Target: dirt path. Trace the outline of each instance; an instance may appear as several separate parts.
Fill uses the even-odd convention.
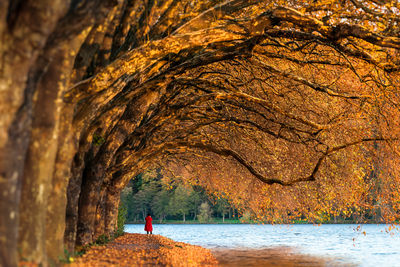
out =
[[[65,265],[65,267],[116,266],[194,266],[216,266],[217,262],[210,250],[200,247],[180,242],[176,242],[168,238],[158,235],[130,234],[126,234],[104,246],[94,246],[85,254],[81,257],[76,259],[72,264]]]

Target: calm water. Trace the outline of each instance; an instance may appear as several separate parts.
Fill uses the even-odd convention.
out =
[[[357,229],[357,225],[323,225],[319,226],[313,225],[249,225],[245,224],[235,225],[159,225],[155,224],[153,233],[168,237],[174,240],[202,246],[210,249],[219,248],[259,248],[288,247],[294,248],[297,252],[314,256],[333,257],[338,264],[351,263],[360,266],[400,266],[400,233],[397,229],[387,233],[388,225],[361,225],[361,229]],[[127,224],[125,228],[126,233],[145,233],[142,225]]]

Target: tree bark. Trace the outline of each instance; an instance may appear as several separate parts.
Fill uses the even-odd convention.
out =
[[[100,194],[99,200],[97,204],[96,211],[95,225],[93,237],[93,240],[97,240],[99,236],[104,235],[106,234],[105,229],[106,208],[106,200],[107,202],[106,189],[102,187]]]
[[[62,106],[62,97],[67,87],[75,56],[84,39],[90,24],[94,22],[86,12],[85,20],[71,10],[62,21],[61,17],[67,14],[68,1],[42,1],[38,3],[27,3],[16,3],[8,15],[14,18],[8,29],[9,33],[3,32],[2,37],[5,41],[1,49],[3,59],[0,84],[3,84],[4,77],[8,78],[7,85],[11,90],[13,98],[9,105],[0,106],[8,109],[9,117],[0,117],[1,131],[0,135],[4,134],[3,129],[7,129],[14,134],[11,138],[1,138],[10,149],[3,149],[3,145],[0,146],[1,153],[8,150],[19,155],[8,155],[11,161],[3,161],[1,154],[0,159],[1,163],[24,171],[23,178],[17,172],[13,174],[22,186],[21,191],[18,184],[8,183],[11,187],[8,191],[15,192],[15,204],[8,207],[15,210],[21,193],[22,199],[19,208],[21,216],[20,220],[6,227],[9,233],[13,233],[14,237],[9,239],[9,243],[18,238],[20,255],[29,261],[41,263],[44,267],[47,263],[46,241],[53,261],[57,261],[62,251],[61,239],[64,223],[64,215],[57,213],[64,210],[65,202],[65,185],[67,177],[60,177],[55,173],[54,166],[59,148],[58,144],[60,133],[59,129]],[[73,153],[69,152],[62,161],[67,166]],[[72,114],[67,112],[69,117],[63,117],[68,125],[72,120]],[[7,126],[14,115],[14,125]],[[18,226],[20,230],[18,236],[14,231]],[[8,99],[1,95],[1,101]],[[20,105],[18,113],[13,112]],[[55,201],[48,202],[49,197]],[[51,189],[57,190],[50,194]],[[85,4],[82,9],[89,7]],[[18,160],[19,167],[15,167]],[[7,221],[4,225],[11,224]],[[51,230],[57,228],[50,232],[47,227]]]
[[[8,14],[6,13],[7,7],[6,1],[1,1],[2,14],[7,14],[7,21],[1,15],[0,30],[1,35],[0,56],[1,60],[0,81],[0,185],[3,192],[0,196],[0,236],[5,237],[0,240],[1,263],[5,266],[16,266],[18,233],[20,208],[19,207],[22,179],[26,152],[28,148],[32,115],[32,99],[36,85],[28,80],[28,74],[35,63],[39,54],[44,46],[48,37],[53,30],[59,17],[65,12],[68,1],[42,1],[36,4],[32,1],[19,5],[10,0]],[[34,30],[41,29],[41,31]]]
[[[46,236],[52,236],[52,234],[58,232],[48,232],[46,228],[46,218],[57,213],[56,209],[58,204],[65,203],[65,196],[61,194],[53,194],[54,202],[47,202],[51,192],[65,190],[60,188],[65,186],[63,181],[53,177],[55,171],[54,167],[56,161],[57,151],[59,147],[58,143],[60,134],[60,122],[62,106],[62,96],[66,89],[68,82],[68,73],[72,70],[73,55],[80,46],[84,38],[80,37],[70,42],[66,42],[62,45],[58,43],[56,48],[51,47],[47,47],[43,56],[43,61],[50,59],[52,60],[43,64],[38,64],[38,69],[33,70],[40,73],[40,78],[36,85],[38,89],[35,98],[30,144],[28,149],[24,172],[25,177],[22,189],[22,198],[20,209],[25,211],[21,213],[20,232],[20,243],[21,255],[28,260],[42,262],[46,262],[46,259],[41,259],[41,255],[47,255],[45,247]],[[63,217],[62,214],[60,218],[54,217],[54,221],[55,227],[63,227],[64,222],[62,222]],[[66,122],[71,121],[71,118],[64,118]],[[53,255],[56,261],[60,255]],[[48,70],[44,73],[41,73],[43,69]],[[46,216],[47,211],[50,211],[49,216]]]
[[[62,237],[65,226],[65,211],[66,200],[65,189],[69,176],[62,176],[69,167],[74,151],[71,143],[73,106],[69,104],[64,105],[62,100],[70,79],[75,57],[91,27],[88,19],[81,21],[67,37],[63,35],[70,22],[69,15],[73,17],[74,13],[68,13],[57,25],[49,39],[33,71],[33,79],[38,79],[33,85],[37,90],[35,97],[30,145],[28,149],[24,173],[26,177],[23,183],[21,209],[23,211],[20,226],[20,235],[19,239],[21,254],[26,259],[43,263],[47,263],[46,255],[49,255],[53,262],[57,262],[59,257],[63,255]],[[62,166],[56,166],[60,169],[54,169],[57,155]],[[46,251],[46,241],[49,252]]]
[[[117,229],[118,211],[120,199],[120,194],[122,189],[114,188],[109,187],[107,190],[106,197],[106,211],[104,219],[105,219],[105,230],[104,232],[108,235],[112,236],[116,231]]]
[[[59,145],[56,158],[52,183],[53,189],[50,193],[49,197],[46,220],[46,232],[52,234],[46,234],[46,250],[50,259],[53,261],[57,261],[60,255],[64,255],[64,236],[66,225],[67,190],[69,179],[71,176],[71,168],[73,155],[75,151],[70,120],[72,116],[73,109],[68,104],[61,113],[60,138],[64,142],[59,142]]]

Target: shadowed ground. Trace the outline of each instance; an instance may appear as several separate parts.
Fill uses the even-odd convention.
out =
[[[291,267],[305,267],[334,266],[356,266],[351,264],[341,263],[329,258],[322,258],[299,254],[291,248],[285,247],[280,247],[278,248],[254,249],[216,249],[212,251],[213,255],[217,258],[220,266],[229,266],[231,267],[248,266]]]

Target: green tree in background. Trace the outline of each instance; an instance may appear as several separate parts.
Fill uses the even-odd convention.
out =
[[[159,222],[162,223],[166,216],[170,214],[170,206],[171,192],[168,191],[163,188],[162,190],[157,192],[154,197],[151,206],[151,208],[155,216],[159,217]]]
[[[159,182],[157,181],[151,181],[147,183],[143,183],[141,190],[133,196],[133,199],[136,209],[141,212],[143,220],[150,211],[151,209],[151,204],[153,199],[157,193],[159,189]]]
[[[209,222],[211,219],[211,210],[209,205],[208,202],[203,202],[200,206],[200,211],[197,217],[198,217],[199,222],[206,223],[204,222]]]
[[[215,208],[217,212],[221,214],[223,222],[225,222],[225,215],[227,215],[231,207],[228,202],[225,198],[218,198],[216,202]]]
[[[197,217],[199,210],[200,205],[204,199],[205,198],[204,195],[205,195],[204,190],[201,189],[203,188],[194,188],[194,189],[191,194],[189,200],[189,207],[190,211],[193,215],[192,219],[195,220]],[[200,191],[201,190],[203,191]]]
[[[190,196],[193,190],[185,187],[181,185],[179,185],[175,190],[173,195],[169,203],[169,209],[171,213],[171,214],[176,215],[181,214],[184,223],[186,220],[186,214],[188,214],[189,210]]]
[[[133,200],[133,198],[132,187],[127,186],[129,187],[124,188],[121,193],[121,202],[120,206],[124,206],[126,209],[126,221],[134,221],[135,215],[135,204]]]

